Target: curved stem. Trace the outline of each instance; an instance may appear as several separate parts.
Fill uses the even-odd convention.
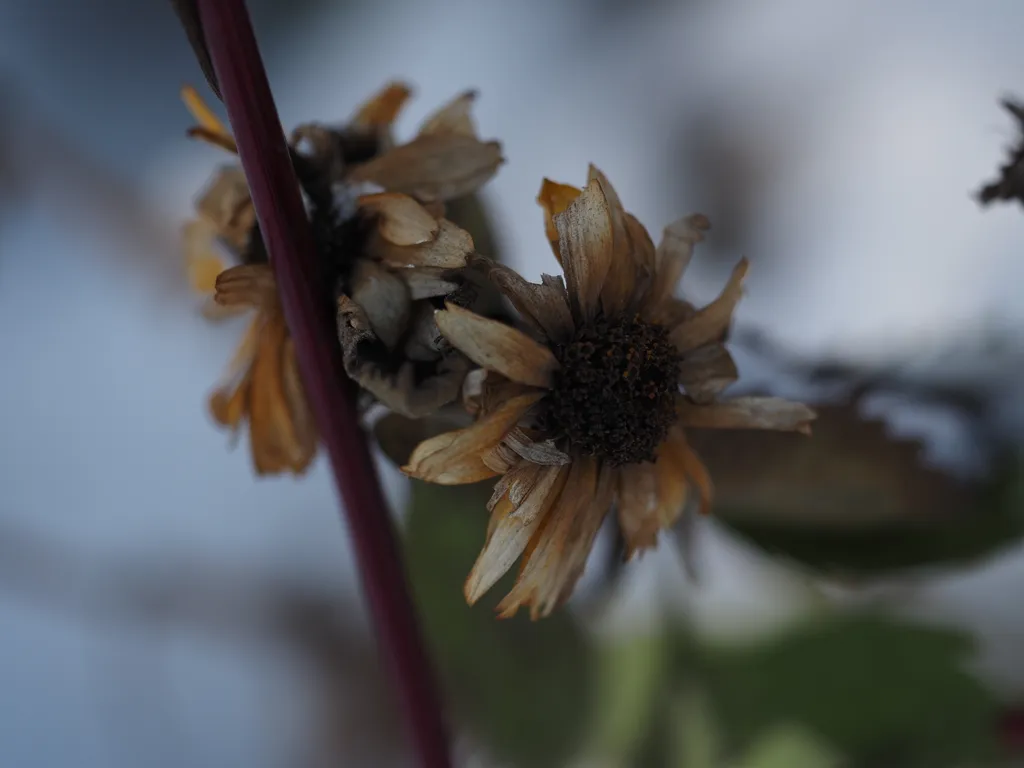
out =
[[[238,147],[256,213],[276,278],[285,316],[295,345],[297,360],[342,499],[361,577],[382,654],[393,676],[414,748],[423,767],[446,768],[450,765],[441,701],[422,640],[405,576],[403,562],[364,433],[358,421],[350,380],[345,375],[331,311],[333,300],[327,287],[318,284],[313,241],[287,146],[245,5],[243,0],[199,0],[195,4],[199,24]]]

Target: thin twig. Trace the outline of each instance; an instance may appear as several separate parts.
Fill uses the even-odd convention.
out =
[[[314,247],[296,178],[244,0],[199,0],[195,5],[205,45],[197,47],[208,52],[237,144],[256,213],[275,274],[285,317],[295,344],[297,360],[344,505],[365,592],[385,663],[390,666],[414,749],[422,766],[445,768],[450,765],[442,705],[416,619],[393,526],[388,514],[365,436],[359,424],[350,383],[345,374],[334,329],[329,291],[317,282]]]

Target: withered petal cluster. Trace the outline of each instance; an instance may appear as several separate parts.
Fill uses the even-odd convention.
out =
[[[376,433],[385,453],[400,457],[407,476],[451,486],[498,478],[489,504],[490,520],[482,550],[465,583],[465,599],[474,604],[519,560],[516,584],[496,608],[504,618],[528,607],[532,619],[547,615],[571,596],[606,515],[614,513],[629,557],[651,547],[691,504],[705,514],[711,507],[713,481],[687,439],[687,429],[768,429],[807,432],[816,414],[806,406],[771,397],[719,398],[739,373],[725,345],[748,265],[741,259],[718,298],[702,308],[676,297],[676,287],[711,223],[702,214],[689,215],[665,227],[657,246],[637,218],[626,211],[605,175],[592,165],[584,189],[544,179],[538,198],[548,239],[563,276],[542,275],[539,284],[476,252],[470,235],[445,217],[445,202],[473,192],[494,175],[503,161],[499,143],[479,140],[470,113],[475,93],[466,91],[426,120],[412,141],[396,145],[389,129],[411,91],[393,82],[341,126],[301,125],[290,135],[293,159],[307,205],[323,277],[336,303],[338,337],[347,374],[389,411]],[[295,354],[244,177],[237,165],[221,168],[196,203],[197,217],[185,227],[186,258],[193,288],[212,297],[207,309],[211,318],[250,310],[252,321],[225,380],[210,399],[216,422],[237,431],[246,421],[257,473],[304,472],[317,451],[317,433],[295,361]],[[234,139],[193,90],[183,94],[197,122],[191,134],[234,152]],[[518,314],[509,321],[485,315],[476,301],[480,279],[499,291]]]
[[[493,176],[503,161],[499,143],[479,140],[470,112],[476,93],[464,92],[427,119],[411,141],[396,145],[390,127],[412,92],[405,84],[391,82],[341,126],[308,123],[295,128],[290,137],[292,155],[311,220],[323,277],[337,302],[338,331],[347,373],[370,395],[397,413],[419,418],[456,399],[470,363],[437,332],[433,314],[445,299],[467,302],[475,293],[466,289],[465,266],[475,247],[469,234],[445,218],[445,202],[473,192]],[[209,298],[204,311],[211,319],[250,310],[253,319],[223,383],[211,396],[210,409],[216,422],[237,432],[247,421],[254,465],[258,474],[303,473],[316,454],[316,431],[295,363],[295,357],[242,169],[236,164],[220,168],[196,202],[197,217],[184,226],[185,259],[192,287]],[[194,90],[186,87],[181,95],[197,122],[189,134],[235,154],[234,137]]]
[[[501,264],[488,264],[491,277],[521,314],[522,330],[451,304],[436,314],[437,327],[447,340],[480,368],[467,379],[466,402],[477,418],[471,426],[426,439],[413,452],[403,471],[413,477],[440,484],[465,484],[500,476],[488,506],[491,517],[484,546],[465,584],[465,599],[473,604],[519,560],[518,580],[497,608],[504,618],[527,606],[533,619],[547,615],[572,593],[605,516],[614,509],[630,555],[655,545],[658,532],[675,523],[691,496],[706,513],[712,496],[711,478],[686,439],[686,428],[808,430],[815,413],[805,406],[774,398],[743,397],[719,402],[717,397],[738,375],[724,344],[748,264],[741,260],[719,297],[701,309],[674,297],[674,289],[710,224],[703,215],[688,216],[666,227],[657,247],[636,218],[625,211],[613,187],[599,170],[591,166],[585,189],[544,181],[538,200],[544,210],[547,235],[565,277],[545,275],[533,284]]]

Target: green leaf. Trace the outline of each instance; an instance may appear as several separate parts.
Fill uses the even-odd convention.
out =
[[[965,760],[990,757],[996,748],[992,726],[996,710],[989,693],[962,668],[972,646],[964,635],[870,616],[849,616],[806,624],[763,645],[748,648],[704,649],[701,674],[716,714],[729,736],[738,744],[749,745],[764,729],[783,723],[799,724],[861,765],[933,768],[957,765]]]
[[[407,566],[428,641],[457,712],[495,755],[516,766],[562,766],[578,746],[592,697],[593,657],[591,646],[569,614],[563,611],[536,623],[524,615],[503,621],[496,618],[492,608],[511,585],[511,573],[472,609],[464,601],[462,586],[483,543],[488,514],[484,506],[491,493],[491,483],[460,487],[443,487],[414,482],[406,530]]]
[[[842,759],[822,741],[802,727],[791,725],[777,726],[758,739],[748,753],[737,763],[733,764],[730,768],[836,768],[843,763]]]

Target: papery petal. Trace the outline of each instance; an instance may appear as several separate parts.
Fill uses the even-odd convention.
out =
[[[707,403],[712,401],[725,389],[738,378],[738,370],[730,354],[722,344],[713,342],[686,353],[680,365],[679,374],[679,382],[691,399],[698,403]]]
[[[449,302],[446,309],[436,312],[435,319],[438,327],[451,344],[480,366],[497,372],[516,382],[537,387],[550,387],[552,374],[559,366],[558,361],[550,350],[514,328],[498,321],[482,317]]]
[[[617,315],[624,310],[632,297],[636,286],[637,264],[632,254],[632,244],[625,222],[626,213],[614,188],[602,172],[591,163],[588,174],[588,181],[598,181],[608,203],[612,228],[613,242],[613,253],[607,276],[601,294],[601,302],[606,316]]]
[[[655,307],[672,295],[680,278],[691,260],[695,246],[704,239],[704,235],[710,228],[710,222],[707,217],[701,214],[694,214],[675,221],[664,229],[662,238],[655,255],[655,275],[649,299]]]
[[[214,294],[217,276],[227,268],[225,260],[217,253],[215,240],[216,234],[212,224],[202,219],[196,219],[185,223],[182,232],[187,277],[191,289],[201,294]]]
[[[419,135],[442,134],[453,134],[476,138],[477,134],[471,115],[471,109],[478,95],[476,91],[471,90],[464,92],[442,107],[426,119],[419,130]]]
[[[558,498],[569,474],[567,467],[529,467],[524,473],[532,473],[533,477],[528,492],[519,504],[514,503],[508,494],[503,495],[493,509],[487,540],[470,573],[464,587],[464,596],[471,606],[504,575],[521,555],[553,504]]]
[[[574,326],[569,307],[565,285],[560,276],[542,275],[542,284],[530,283],[513,270],[503,265],[487,261],[489,277],[509,300],[527,323],[535,330],[551,341],[566,342],[572,337]]]
[[[562,259],[559,250],[559,236],[553,217],[563,212],[583,191],[574,186],[558,183],[544,178],[536,200],[544,210],[545,232],[556,258],[561,265]]]
[[[205,139],[232,152],[237,153],[237,146],[230,132],[192,86],[186,86],[181,89],[181,96],[187,108],[202,130],[195,134]]]
[[[285,341],[282,358],[282,368],[284,391],[288,405],[294,432],[296,450],[292,470],[297,473],[303,473],[312,460],[316,452],[318,436],[315,422],[299,372],[293,339],[289,336]]]
[[[810,424],[816,417],[815,412],[807,406],[775,397],[740,397],[730,400],[705,405],[695,404],[682,397],[677,402],[677,412],[681,426],[697,428],[728,429],[763,429],[800,432],[810,435]]]
[[[637,551],[652,547],[656,544],[658,528],[656,511],[658,506],[657,464],[649,463],[626,465],[620,468],[617,510],[617,519],[625,544],[625,556],[628,561]]]
[[[349,181],[371,181],[390,191],[408,194],[425,203],[437,200],[450,200],[473,192],[491,178],[504,161],[499,142],[482,142],[474,138],[453,133],[423,135],[406,144],[399,146],[353,169],[349,176]]]
[[[721,341],[727,333],[735,308],[742,296],[742,283],[748,268],[748,262],[744,257],[735,267],[725,288],[715,300],[675,328],[671,334],[671,339],[679,351],[685,353],[710,342]]]
[[[398,81],[389,83],[366,103],[361,106],[349,121],[349,126],[356,128],[385,128],[391,125],[412,93],[411,88],[406,84]]]
[[[532,463],[542,465],[565,465],[571,462],[570,456],[558,448],[553,439],[537,440],[531,439],[522,428],[515,427],[504,439],[504,443],[518,455]]]
[[[222,238],[237,251],[243,250],[248,243],[256,219],[248,185],[241,168],[234,166],[226,166],[218,170],[196,200],[195,207],[200,218],[212,224],[218,237]]]
[[[592,320],[599,308],[599,299],[613,256],[613,237],[609,206],[599,182],[595,180],[590,182],[581,194],[561,213],[554,217],[555,225],[559,235],[559,249],[562,256],[562,264],[565,275],[570,306],[576,319],[582,322]]]
[[[401,470],[410,476],[430,482],[447,485],[467,484],[493,477],[496,473],[483,463],[482,454],[499,443],[504,436],[526,412],[533,405],[544,395],[541,391],[511,399],[493,413],[484,417],[468,428],[434,437],[423,442],[414,450],[408,464]]]
[[[406,330],[411,308],[408,289],[404,281],[385,267],[375,262],[365,259],[359,259],[354,267],[351,279],[351,298],[364,310],[374,333],[389,349],[393,349]]]
[[[593,457],[577,457],[570,466],[566,483],[559,497],[545,516],[544,524],[535,533],[530,543],[516,584],[498,606],[499,616],[505,618],[513,616],[520,606],[529,606],[532,620],[546,616],[569,597],[582,572],[598,531],[612,503],[617,469],[601,468]]]
[[[269,309],[277,306],[278,298],[275,279],[271,267],[266,264],[252,264],[250,265],[238,265],[225,270],[217,276],[215,284],[216,293],[214,298],[218,304],[229,307],[236,306],[246,306]]]
[[[436,218],[414,199],[408,195],[391,192],[360,196],[357,202],[361,213],[377,216],[377,232],[389,243],[399,246],[410,246],[434,241],[438,235],[440,226]]]
[[[469,255],[473,253],[474,247],[470,234],[446,219],[438,221],[439,231],[434,239],[418,245],[398,246],[379,238],[367,249],[368,254],[395,266],[413,266],[457,269],[465,266]]]
[[[457,289],[459,284],[445,277],[452,275],[452,271],[444,268],[420,267],[401,269],[397,273],[407,284],[410,296],[414,300],[445,296]]]

